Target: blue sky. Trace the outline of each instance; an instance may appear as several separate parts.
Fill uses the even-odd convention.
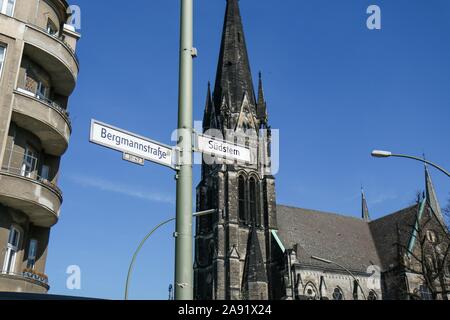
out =
[[[430,159],[450,169],[448,141],[450,134],[450,43],[448,39],[450,28],[450,2],[446,0],[425,1],[341,0],[240,0],[254,79],[262,70],[271,126],[280,129],[280,171],[277,175],[277,203],[360,216],[360,185],[364,185],[372,218],[377,218],[412,204],[417,191],[425,189],[423,167],[413,161],[398,159],[372,159],[369,151],[378,148],[417,155],[424,153]],[[168,144],[177,122],[179,0],[100,1],[73,0],[82,10],[81,40],[78,48],[81,70],[77,88],[70,102],[73,131],[70,147],[62,162],[60,184],[64,192],[64,203],[60,221],[52,230],[47,267],[52,287],[50,293],[114,299],[122,299],[128,264],[135,248],[146,233],[162,220],[173,217],[175,209],[175,174],[169,169],[149,163],[144,168],[121,161],[122,154],[88,143],[90,119],[94,118]],[[195,43],[200,55],[195,62],[194,103],[196,120],[202,119],[207,80],[214,82],[226,0],[196,0],[195,5]],[[163,228],[149,240],[138,259],[130,290],[130,299],[167,299],[169,286],[173,278],[173,224]],[[380,5],[382,13],[382,30],[369,31],[366,27],[366,8],[372,4]],[[79,265],[82,272],[82,289],[75,291],[66,289],[66,268],[71,265]],[[450,184],[446,177],[433,169],[432,174],[442,206],[447,202]],[[195,168],[195,185],[199,182],[200,166]]]

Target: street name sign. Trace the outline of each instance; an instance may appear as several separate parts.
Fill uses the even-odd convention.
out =
[[[218,140],[213,137],[205,135],[197,134],[196,137],[196,150],[199,152],[215,156],[229,160],[237,160],[242,162],[251,163],[251,150],[243,146],[233,144],[223,140]]]
[[[90,142],[124,153],[123,159],[138,164],[143,164],[142,158],[143,159],[163,165],[176,170],[175,152],[174,148],[135,134],[98,121],[93,119],[91,123]]]

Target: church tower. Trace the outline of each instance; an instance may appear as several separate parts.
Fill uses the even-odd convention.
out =
[[[195,253],[195,299],[263,300],[272,298],[271,278],[275,267],[271,252],[271,243],[272,231],[277,229],[276,214],[275,181],[270,172],[270,146],[271,136],[261,75],[259,75],[258,93],[255,93],[240,12],[238,0],[227,0],[227,4],[220,53],[214,90],[208,85],[203,124],[204,133],[214,130],[230,141],[237,141],[237,136],[240,144],[244,144],[252,150],[252,162],[246,164],[225,160],[203,161],[202,170],[202,179],[197,188],[197,211],[219,208],[218,214],[198,218],[196,222]]]

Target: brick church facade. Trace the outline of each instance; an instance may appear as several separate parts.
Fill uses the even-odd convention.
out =
[[[371,222],[364,194],[362,198],[362,219],[279,205],[276,201],[275,177],[270,174],[271,133],[261,74],[256,92],[253,83],[238,0],[227,0],[224,26],[215,85],[213,90],[208,86],[203,125],[203,131],[217,130],[225,137],[246,133],[244,143],[253,150],[254,164],[242,164],[237,162],[203,163],[201,181],[197,188],[197,211],[218,208],[218,214],[198,218],[196,222],[194,280],[194,298],[203,300],[332,299],[340,300],[359,299],[445,299],[449,296],[450,276],[449,237],[429,173],[426,168],[426,190],[416,205]]]

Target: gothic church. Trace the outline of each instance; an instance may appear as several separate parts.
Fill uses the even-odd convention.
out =
[[[195,286],[195,298],[204,300],[331,299],[423,299],[433,295],[437,298],[447,298],[450,285],[449,248],[448,236],[430,176],[426,168],[426,191],[415,205],[377,220],[371,221],[364,194],[362,198],[362,219],[310,210],[283,206],[276,203],[275,179],[265,167],[270,160],[271,135],[261,75],[256,93],[254,88],[238,0],[227,0],[225,19],[215,85],[213,91],[208,87],[203,124],[204,131],[215,129],[221,131],[225,137],[237,131],[253,130],[258,136],[248,136],[245,144],[256,149],[256,164],[246,165],[230,162],[211,165],[203,162],[201,180],[197,188],[197,211],[219,208],[219,214],[197,218],[196,225],[194,276]],[[445,272],[445,276],[433,278],[434,284],[427,283],[421,274],[422,264],[413,261],[419,244],[423,230],[413,226],[425,226],[422,222],[425,218],[430,250],[426,251]],[[268,132],[262,139],[258,133],[264,130]]]

